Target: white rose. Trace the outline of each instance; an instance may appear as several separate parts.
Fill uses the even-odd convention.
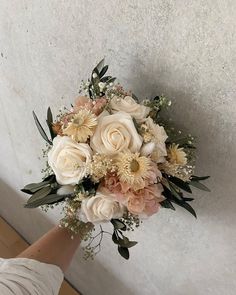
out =
[[[139,104],[130,96],[126,96],[123,98],[117,97],[119,96],[115,96],[111,99],[110,103],[110,107],[113,113],[115,113],[118,111],[122,111],[127,113],[137,120],[141,120],[145,118],[146,118],[150,111],[150,108],[143,105]]]
[[[91,138],[90,144],[93,150],[101,154],[114,154],[128,149],[132,152],[136,152],[140,150],[142,143],[142,137],[138,133],[134,125],[132,118],[129,114],[123,112],[119,112],[115,114],[111,115],[107,112],[103,112],[100,116],[98,120],[98,124],[94,134]]]
[[[90,222],[94,223],[99,222],[109,221],[113,218],[121,218],[123,215],[125,208],[125,206],[117,202],[114,195],[104,188],[100,188],[102,189],[97,190],[96,195],[92,197],[84,199],[81,204],[81,208],[78,214],[78,218],[83,221],[86,222]]]
[[[88,172],[91,160],[92,151],[88,144],[82,143],[78,143],[73,140],[69,137],[65,136],[61,137],[62,136],[56,136],[53,141],[53,145],[52,149],[48,152],[48,162],[50,166],[54,172],[58,183],[62,185],[69,185],[67,184],[73,185],[77,184],[82,178],[88,174]]]

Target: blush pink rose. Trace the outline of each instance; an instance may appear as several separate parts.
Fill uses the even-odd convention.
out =
[[[128,202],[127,207],[129,211],[133,214],[138,215],[143,215],[150,216],[158,212],[158,211],[160,207],[160,202],[164,200],[164,197],[162,196],[163,188],[161,184],[152,184],[140,190],[133,192],[129,191],[127,195],[128,197]]]
[[[92,110],[93,113],[98,116],[101,112],[102,113],[103,110],[107,103],[107,99],[105,97],[101,97],[101,98],[95,100],[95,103]]]
[[[81,108],[85,108],[92,111],[93,105],[93,101],[89,98],[85,96],[79,96],[75,101],[75,103],[73,109],[74,112],[78,112]]]
[[[98,116],[103,110],[104,108],[107,103],[107,99],[104,97],[99,98],[95,100],[93,100],[88,97],[84,96],[81,96],[76,99],[73,109],[73,112],[78,112],[81,108],[85,108],[91,111],[96,115]]]

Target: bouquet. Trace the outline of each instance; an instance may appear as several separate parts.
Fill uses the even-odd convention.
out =
[[[125,259],[129,259],[129,249],[138,243],[126,237],[126,232],[134,230],[145,219],[157,213],[162,208],[175,210],[175,205],[180,206],[196,217],[196,213],[190,204],[194,199],[187,194],[192,194],[192,186],[206,191],[210,190],[201,182],[210,176],[199,177],[194,175],[195,154],[195,138],[191,135],[184,136],[181,131],[175,129],[165,117],[162,110],[170,107],[171,102],[163,96],[157,96],[151,99],[140,100],[131,92],[125,90],[119,83],[115,83],[116,78],[106,75],[108,68],[103,59],[92,71],[91,78],[86,81],[82,81],[79,91],[79,96],[71,106],[62,108],[54,119],[50,108],[48,108],[46,121],[50,136],[47,135],[34,112],[33,116],[37,127],[46,144],[43,154],[46,159],[46,167],[42,171],[44,175],[42,182],[28,184],[21,191],[31,195],[24,207],[31,208],[41,207],[46,210],[62,203],[64,217],[60,222],[60,226],[65,227],[73,233],[80,233],[86,242],[85,251],[85,258],[92,257],[100,251],[102,239],[105,234],[111,235],[112,241],[117,245],[118,251]],[[105,223],[111,223],[112,233],[103,229]],[[87,229],[90,223],[97,225],[98,234],[93,228]]]

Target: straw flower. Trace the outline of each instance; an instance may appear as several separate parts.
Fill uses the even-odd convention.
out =
[[[69,122],[63,126],[63,134],[69,136],[74,140],[78,142],[86,142],[89,136],[93,135],[95,127],[96,127],[97,123],[97,117],[89,110],[85,109],[81,109],[77,112],[79,113],[74,114]]]
[[[182,147],[180,149],[178,144],[173,144],[168,148],[167,152],[167,156],[169,163],[173,164],[182,165],[186,165],[187,163],[187,156]]]
[[[117,174],[120,180],[121,181],[130,185],[135,190],[142,189],[145,185],[145,180],[149,177],[149,173],[151,168],[151,159],[144,156],[140,156],[139,153],[132,153],[128,151],[127,152],[123,152],[118,155],[116,159],[117,170]]]

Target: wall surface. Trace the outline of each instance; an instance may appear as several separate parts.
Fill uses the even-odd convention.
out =
[[[0,0],[0,182],[0,214],[5,218],[31,243],[60,218],[59,210],[46,215],[39,210],[27,210],[21,207],[26,197],[18,191],[26,183],[40,179],[40,168],[44,165],[40,155],[43,143],[33,123],[31,111],[35,110],[39,118],[44,119],[47,107],[51,105],[54,112],[62,105],[69,105],[77,95],[79,82],[82,78],[86,78],[93,67],[105,55],[111,71],[128,89],[132,89],[141,98],[163,93],[173,100],[173,119],[181,128],[198,136],[199,155],[197,165],[197,173],[213,176],[207,184],[213,191],[209,194],[196,191],[194,206],[198,213],[197,221],[180,208],[175,212],[163,210],[156,216],[145,222],[134,236],[140,243],[131,250],[131,258],[128,262],[119,257],[112,243],[108,240],[94,262],[85,262],[82,258],[82,252],[78,252],[66,277],[86,295],[116,295],[120,294],[129,295],[203,295],[232,295],[236,293],[236,236],[235,232],[236,220],[236,66],[236,0],[204,0],[192,1],[184,0],[92,1]]]

